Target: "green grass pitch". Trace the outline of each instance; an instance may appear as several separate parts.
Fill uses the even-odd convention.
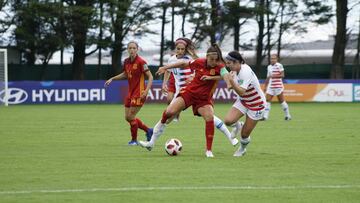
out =
[[[246,156],[238,158],[231,156],[235,150],[220,132],[216,130],[213,146],[214,159],[205,158],[204,151],[205,145],[204,122],[201,118],[192,116],[191,108],[182,113],[180,122],[171,124],[157,143],[156,147],[150,152],[142,148],[126,146],[130,136],[129,127],[124,118],[124,109],[122,105],[32,105],[0,107],[0,202],[164,202],[360,202],[360,103],[289,103],[293,119],[289,122],[283,121],[283,113],[279,104],[273,104],[269,121],[260,122],[252,134],[252,140]],[[165,104],[146,104],[138,115],[147,125],[152,126],[159,120]],[[173,137],[179,138],[183,144],[182,155],[170,158],[164,151],[164,144],[166,140]],[[215,113],[222,119],[232,104],[215,104]],[[139,131],[139,139],[145,139],[144,133]]]

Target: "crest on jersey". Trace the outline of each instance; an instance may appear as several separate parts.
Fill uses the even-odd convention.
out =
[[[239,79],[241,80],[238,80],[239,85],[242,85],[244,81],[245,80]]]
[[[137,64],[133,64],[133,67],[132,67],[135,71],[137,68]]]
[[[210,71],[210,75],[215,75],[215,69],[211,69]]]

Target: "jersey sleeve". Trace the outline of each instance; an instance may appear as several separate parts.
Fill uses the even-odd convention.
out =
[[[283,65],[279,63],[278,65],[279,67],[279,71],[282,72],[284,71],[284,69]]]
[[[245,71],[241,72],[239,76],[239,84],[241,88],[247,89],[250,84],[252,80],[253,76],[254,73],[249,69],[245,69]]]

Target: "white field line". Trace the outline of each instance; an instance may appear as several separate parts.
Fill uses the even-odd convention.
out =
[[[72,189],[65,189],[43,190],[18,190],[4,191],[0,191],[0,195],[10,195],[23,194],[44,193],[68,193],[101,192],[117,192],[140,191],[159,191],[180,190],[178,191],[187,190],[288,190],[311,189],[353,189],[360,188],[360,185],[306,185],[304,186],[194,186],[172,187],[130,187],[108,188],[94,188]]]

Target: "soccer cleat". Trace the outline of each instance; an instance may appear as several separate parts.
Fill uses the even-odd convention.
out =
[[[246,153],[246,147],[245,149],[241,147],[237,150],[236,150],[233,156],[236,157],[240,157],[245,155]]]
[[[132,140],[128,142],[128,145],[131,146],[137,146],[138,144],[139,143],[135,140]]]
[[[150,141],[153,134],[153,128],[149,128],[146,134],[147,141]]]
[[[153,147],[154,146],[149,144],[151,143],[147,141],[139,141],[139,145],[144,148],[145,148],[149,151],[151,151]]]
[[[212,152],[213,151],[207,150],[206,153],[206,157],[211,158],[215,157],[214,156]]]
[[[235,147],[239,142],[240,141],[236,138],[234,138],[231,140],[231,144]]]
[[[231,133],[231,137],[232,139],[236,138],[236,137],[240,132],[244,124],[244,122],[239,122],[240,125],[235,124],[235,125],[232,130]]]
[[[285,119],[285,121],[290,121],[291,120],[291,116],[286,116]]]

